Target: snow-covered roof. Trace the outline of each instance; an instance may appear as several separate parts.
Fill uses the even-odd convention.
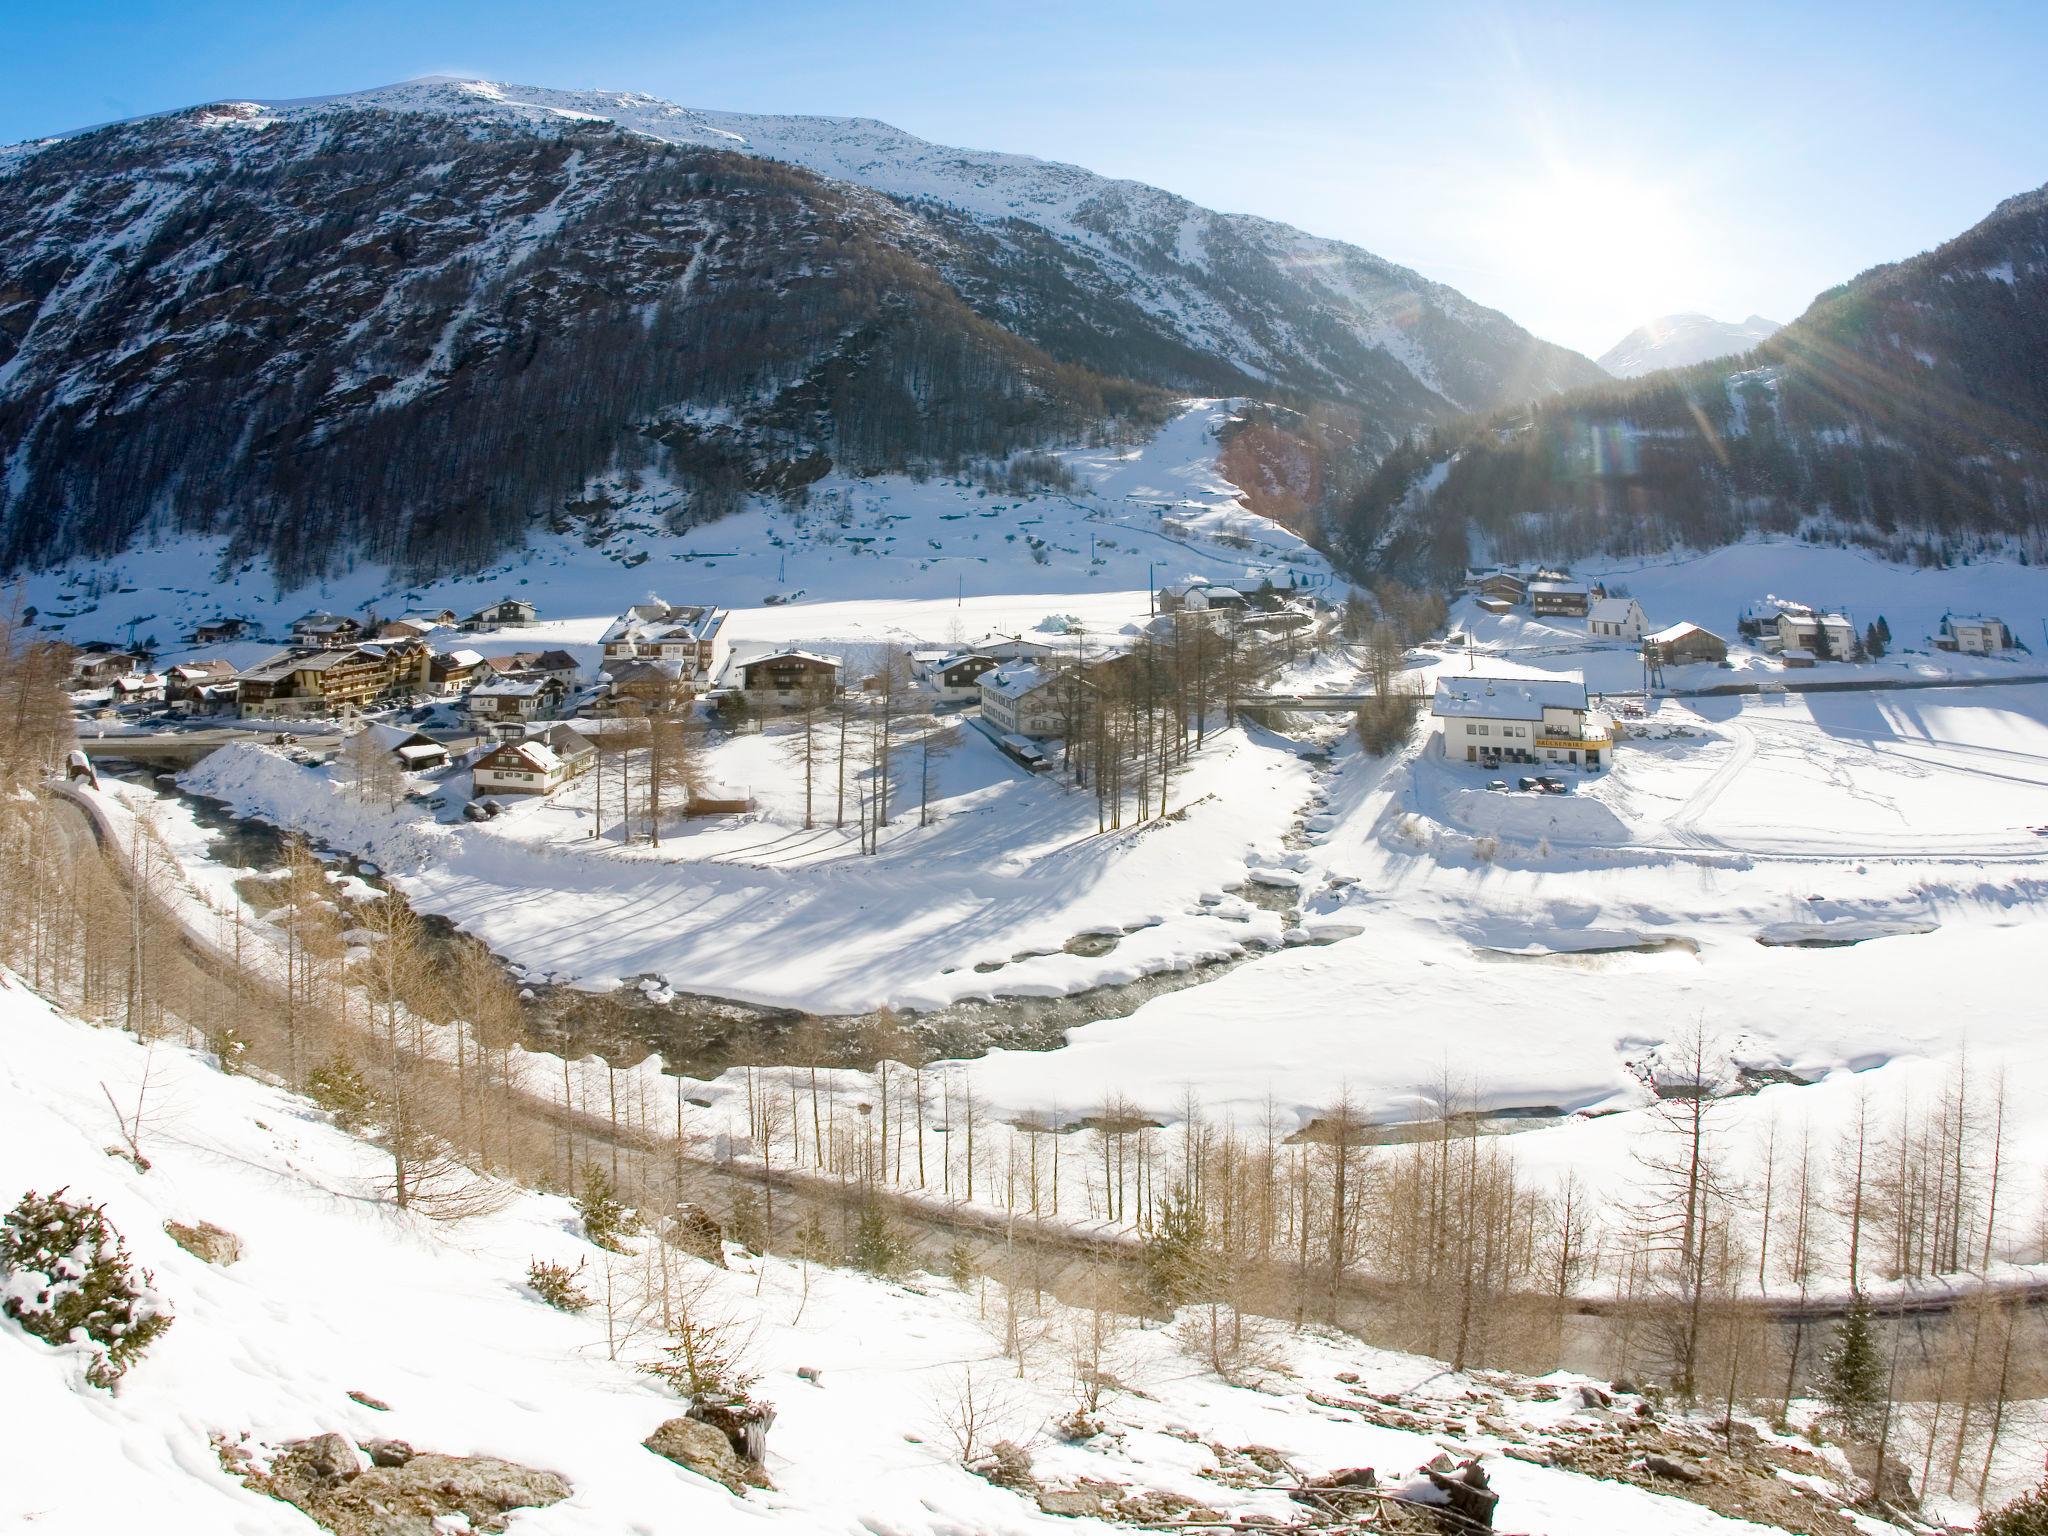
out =
[[[1583,675],[1577,672],[1554,674],[1494,676],[1474,674],[1438,677],[1431,714],[1441,717],[1469,717],[1487,719],[1540,720],[1546,708],[1585,711],[1588,706]]]
[[[490,759],[505,754],[513,755],[534,772],[553,773],[561,767],[561,759],[545,742],[529,738],[496,748],[478,759],[476,766],[485,767]]]
[[[437,750],[445,750],[442,744],[409,727],[380,722],[368,724],[364,729],[370,739],[378,745],[389,750],[397,751],[406,747],[424,744]]]
[[[1541,593],[1553,595],[1586,595],[1590,592],[1587,583],[1561,580],[1539,580],[1528,583],[1528,590],[1531,595]]]
[[[1945,615],[1942,622],[1948,627],[2003,627],[2003,621],[1997,618],[1983,615]]]
[[[727,613],[708,605],[671,605],[658,598],[631,606],[609,625],[601,637],[601,643],[658,643],[662,641],[700,641],[712,638],[723,625]]]
[[[445,667],[455,669],[465,669],[484,664],[485,658],[476,650],[464,648],[448,653],[441,659]]]
[[[836,655],[802,649],[790,648],[750,655],[740,659],[739,664],[744,667],[766,662],[793,660],[807,661],[838,669],[842,664],[841,658]]]
[[[371,647],[345,647],[341,648],[293,649],[279,653],[238,674],[243,681],[279,681],[300,670],[324,671],[365,655],[381,654]]]
[[[1655,644],[1664,645],[1675,643],[1689,636],[1698,635],[1716,639],[1720,638],[1698,625],[1687,622],[1681,622],[1652,633],[1647,637],[1648,641]]]
[[[1007,699],[1020,698],[1055,680],[1058,674],[1046,670],[1034,662],[1025,661],[1007,664],[982,676],[980,686],[983,692]]]
[[[533,680],[527,681],[503,679],[498,679],[479,685],[471,691],[471,698],[482,697],[492,698],[503,697],[534,697],[540,695],[546,686],[545,680]]]
[[[1632,610],[1640,611],[1633,597],[1607,597],[1594,600],[1589,607],[1588,620],[1623,622],[1628,618]]]
[[[524,739],[545,745],[564,761],[594,752],[597,748],[587,735],[567,723],[556,722],[534,727]]]

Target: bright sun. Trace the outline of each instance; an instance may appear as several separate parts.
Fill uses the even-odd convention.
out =
[[[1499,207],[1502,255],[1532,273],[1547,289],[1559,315],[1574,333],[1619,337],[1632,326],[1674,307],[1674,296],[1692,292],[1691,274],[1701,255],[1687,228],[1686,211],[1671,189],[1614,170],[1552,162],[1543,174],[1515,184]]]

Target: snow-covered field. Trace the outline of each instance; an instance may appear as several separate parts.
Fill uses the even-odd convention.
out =
[[[566,1200],[511,1191],[497,1212],[439,1226],[382,1198],[383,1156],[289,1094],[218,1072],[208,1058],[69,1020],[0,972],[0,1196],[60,1189],[104,1206],[176,1320],[113,1393],[83,1385],[81,1363],[0,1320],[0,1428],[8,1447],[0,1526],[83,1536],[138,1522],[167,1536],[307,1531],[297,1511],[244,1488],[220,1468],[210,1436],[264,1450],[315,1433],[404,1439],[418,1452],[497,1456],[562,1475],[573,1490],[563,1503],[515,1515],[512,1529],[529,1533],[688,1533],[766,1528],[796,1532],[998,1533],[1112,1528],[1051,1514],[959,1467],[947,1410],[970,1370],[992,1409],[985,1432],[1024,1444],[1046,1483],[1095,1478],[1158,1491],[1227,1513],[1289,1518],[1285,1494],[1226,1486],[1215,1447],[1272,1446],[1308,1475],[1364,1464],[1399,1474],[1448,1448],[1485,1457],[1513,1529],[1540,1536],[1627,1529],[1715,1536],[1759,1528],[1643,1489],[1500,1457],[1503,1442],[1570,1423],[1593,1429],[1565,1377],[1454,1435],[1380,1427],[1308,1399],[1383,1391],[1454,1420],[1499,1386],[1317,1331],[1273,1338],[1261,1388],[1233,1386],[1202,1368],[1156,1323],[1116,1334],[1105,1357],[1126,1387],[1101,1410],[1107,1433],[1077,1445],[1054,1439],[1048,1426],[1074,1406],[1059,1309],[1019,1364],[1006,1359],[974,1296],[927,1274],[897,1284],[729,1249],[730,1270],[682,1261],[708,1289],[697,1314],[731,1322],[776,1417],[765,1466],[777,1488],[737,1497],[643,1449],[639,1441],[685,1406],[634,1367],[654,1356],[659,1337],[642,1326],[609,1347],[602,1305],[576,1317],[544,1307],[522,1283],[530,1258],[584,1265],[595,1288],[610,1264],[621,1297],[637,1265],[588,1245]],[[164,1222],[215,1222],[241,1239],[242,1259],[218,1269],[177,1247]],[[103,1151],[119,1134],[106,1098],[133,1107],[147,1082],[138,1138],[150,1170]]]
[[[1943,568],[1904,567],[1856,551],[1777,540],[1753,540],[1700,554],[1655,561],[1597,562],[1575,568],[1574,575],[1613,583],[1640,602],[1652,631],[1689,621],[1729,642],[1731,666],[1695,665],[1666,669],[1666,687],[1679,690],[1790,682],[1989,680],[2048,674],[2048,569],[1998,561]],[[1467,597],[1453,606],[1452,621],[1484,655],[1541,669],[1580,668],[1595,691],[1637,692],[1644,682],[1637,644],[1616,640],[1590,641],[1584,619],[1533,616],[1523,607],[1504,615],[1488,614]],[[1887,656],[1876,662],[1830,663],[1791,673],[1740,638],[1736,621],[1745,606],[1772,596],[1845,613],[1859,633],[1882,617],[1893,640]],[[1936,651],[1932,640],[1947,613],[1999,616],[2027,650],[1979,658]]]
[[[895,821],[874,856],[860,855],[852,800],[844,830],[833,828],[835,789],[829,757],[817,771],[815,828],[804,829],[802,768],[790,758],[790,728],[725,740],[709,752],[710,776],[750,787],[763,807],[757,814],[673,823],[659,846],[618,847],[615,803],[602,844],[591,841],[599,788],[590,776],[547,803],[525,803],[482,825],[452,817],[466,796],[466,773],[457,769],[449,802],[366,807],[327,770],[301,768],[266,747],[227,747],[182,778],[195,791],[374,858],[423,909],[444,914],[532,972],[599,988],[653,974],[675,989],[840,1014],[885,1006],[930,1007],[991,992],[1060,994],[1280,942],[1280,919],[1224,894],[1276,849],[1307,792],[1307,773],[1288,743],[1235,731],[1214,736],[1171,790],[1175,820],[1099,835],[1094,797],[1026,773],[968,726],[951,755],[933,760],[932,825],[921,827],[914,747],[906,753]],[[1108,956],[1061,953],[1075,935],[1132,930]]]

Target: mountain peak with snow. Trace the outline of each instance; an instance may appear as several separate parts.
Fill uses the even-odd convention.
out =
[[[1601,367],[1616,377],[1631,378],[1663,369],[1683,367],[1745,352],[1781,329],[1783,325],[1753,313],[1741,322],[1722,321],[1702,313],[1687,312],[1658,317],[1638,326],[1597,359]]]

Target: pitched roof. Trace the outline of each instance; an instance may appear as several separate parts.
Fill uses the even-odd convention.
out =
[[[980,681],[981,691],[1008,699],[1020,698],[1055,680],[1058,674],[1046,671],[1034,662],[1012,662],[983,675]]]
[[[504,679],[500,678],[477,686],[471,692],[470,697],[534,697],[540,695],[547,686],[545,679],[526,680]]]
[[[474,767],[494,766],[503,770],[511,764],[491,764],[491,760],[508,754],[517,759],[527,768],[534,772],[551,773],[561,767],[561,760],[545,742],[530,738],[504,744],[486,753],[475,762]]]
[[[1608,597],[1594,600],[1589,606],[1588,619],[1618,622],[1626,620],[1632,610],[1640,612],[1639,606],[1632,597]]]
[[[1581,672],[1551,674],[1500,675],[1468,674],[1438,677],[1431,714],[1441,717],[1468,717],[1485,719],[1540,720],[1545,708],[1583,710],[1588,708],[1585,684]]]
[[[564,761],[594,753],[597,745],[586,735],[567,723],[556,722],[530,730],[525,740],[538,742],[545,745]]]
[[[842,665],[842,658],[832,654],[794,648],[790,648],[751,655],[739,659],[739,664],[742,668],[765,662],[788,660],[800,660],[818,663],[836,669]]]
[[[1539,593],[1551,595],[1588,595],[1590,589],[1586,583],[1566,580],[1538,580],[1528,583],[1528,591],[1532,596]]]
[[[1689,636],[1697,635],[1716,640],[1721,638],[1698,625],[1687,622],[1680,622],[1646,636],[1648,642],[1660,645],[1667,645],[1675,643]]]

